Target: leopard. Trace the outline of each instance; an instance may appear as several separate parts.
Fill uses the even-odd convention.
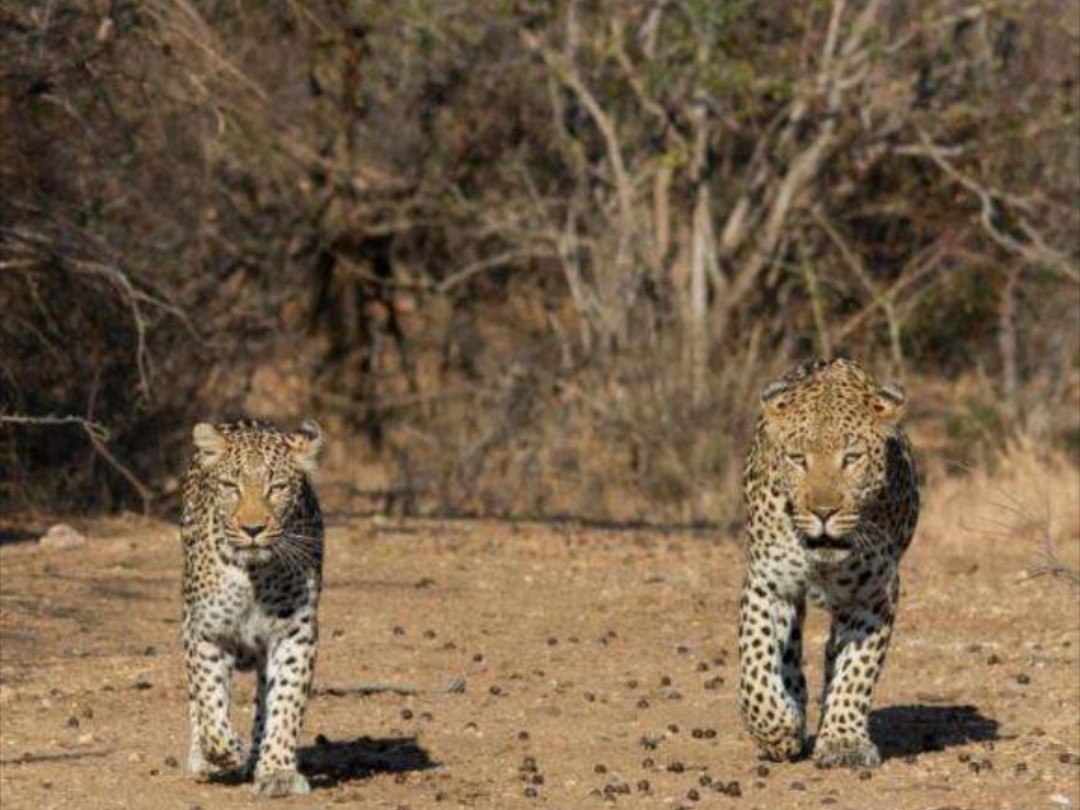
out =
[[[216,424],[201,421],[192,429],[194,452],[183,483],[180,533],[183,551],[181,645],[187,681],[189,732],[188,770],[199,779],[236,777],[252,780],[256,797],[267,798],[309,793],[311,784],[298,770],[297,747],[313,679],[318,639],[318,605],[321,591],[324,544],[323,516],[311,480],[325,441],[319,425],[305,420],[296,431],[284,431],[264,422],[244,419]],[[230,723],[230,695],[233,673],[255,670],[257,682],[250,746],[246,748]]]
[[[760,412],[745,464],[743,482],[745,513],[745,576],[739,604],[738,645],[740,659],[738,697],[741,718],[763,760],[792,761],[810,754],[817,767],[873,768],[881,764],[881,753],[870,736],[870,710],[875,686],[882,673],[898,607],[900,562],[914,535],[919,513],[919,487],[913,448],[901,425],[907,398],[900,384],[880,384],[854,360],[838,358],[806,362],[765,387],[760,397]],[[810,740],[806,732],[807,683],[803,668],[803,629],[808,603],[830,613],[831,627],[825,647],[824,681],[818,734]]]

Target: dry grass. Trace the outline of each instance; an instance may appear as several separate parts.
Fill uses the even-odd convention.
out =
[[[991,463],[969,470],[946,470],[941,465],[928,471],[920,530],[920,542],[939,544],[948,548],[992,553],[1019,546],[1028,549],[1031,560],[1028,576],[1050,575],[1077,583],[1080,566],[1080,468],[1056,450],[1043,448],[1022,437],[1010,442]]]

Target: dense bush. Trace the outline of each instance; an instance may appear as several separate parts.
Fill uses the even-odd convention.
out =
[[[1076,443],[1080,319],[1078,245],[1077,31],[1069,2],[846,2],[503,2],[129,3],[111,2],[8,3],[0,13],[0,331],[0,458],[5,505],[168,508],[192,420],[245,409],[284,419],[313,412],[341,439],[330,467],[356,491],[380,490],[394,509],[678,519],[726,519],[757,389],[765,378],[805,355],[848,353],[928,391],[915,415],[940,428],[949,458],[960,458],[1021,431],[1053,443]],[[350,470],[360,457],[382,470],[376,480]]]

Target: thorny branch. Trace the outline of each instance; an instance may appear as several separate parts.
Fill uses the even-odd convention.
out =
[[[97,422],[73,415],[58,416],[54,415],[32,415],[12,413],[0,414],[0,425],[9,425],[33,427],[64,426],[76,426],[82,430],[99,456],[128,482],[142,502],[144,513],[148,513],[150,504],[153,498],[153,492],[124,464],[108,449],[109,432],[106,427]]]
[[[923,154],[931,159],[943,172],[969,192],[977,197],[980,203],[980,223],[987,235],[996,243],[1007,251],[1018,255],[1033,265],[1040,265],[1052,268],[1069,280],[1080,283],[1080,271],[1068,255],[1046,244],[1044,237],[1019,211],[1013,211],[1018,226],[1028,241],[1024,242],[1008,234],[996,224],[1003,212],[1002,203],[1007,199],[1006,195],[988,189],[959,170],[948,158],[948,151],[935,143],[924,130],[918,129],[917,133],[924,150]]]

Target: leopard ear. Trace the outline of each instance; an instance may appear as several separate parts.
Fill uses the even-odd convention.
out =
[[[310,418],[301,424],[297,431],[290,435],[289,440],[297,466],[305,472],[310,473],[316,471],[324,445],[324,436],[319,424]]]
[[[889,425],[893,425],[900,421],[906,409],[906,394],[901,384],[894,382],[890,382],[880,387],[873,398],[872,405],[877,418],[880,422]]]
[[[767,419],[778,416],[785,412],[790,404],[789,389],[789,384],[787,380],[779,379],[768,384],[762,392],[760,400],[763,412]]]
[[[192,432],[192,439],[199,452],[199,459],[205,465],[210,465],[217,461],[225,451],[226,445],[225,437],[211,424],[203,422],[195,425]]]

